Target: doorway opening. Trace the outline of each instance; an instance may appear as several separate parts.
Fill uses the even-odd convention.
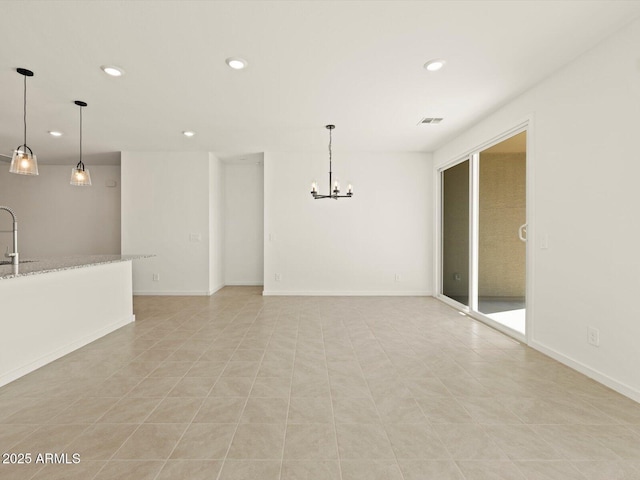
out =
[[[264,163],[263,154],[247,154],[239,158],[226,161],[224,167],[224,233],[224,277],[226,286],[262,286],[264,278]]]

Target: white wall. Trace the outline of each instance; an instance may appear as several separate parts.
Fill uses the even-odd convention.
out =
[[[8,173],[9,165],[0,162],[0,204],[13,208],[18,218],[18,242],[20,256],[23,261],[31,257],[50,257],[89,254],[120,254],[120,166],[89,166],[93,185],[89,187],[76,187],[69,184],[72,166],[39,165],[39,176],[22,176]],[[7,246],[12,246],[12,233],[0,233],[0,256],[4,255]],[[0,230],[11,230],[12,226],[10,215],[0,211]],[[116,187],[106,187],[105,182],[111,180],[117,181]]]
[[[404,153],[334,152],[334,179],[340,179],[344,192],[349,181],[354,184],[354,198],[314,200],[309,192],[312,179],[318,181],[320,194],[328,190],[327,155],[295,152],[266,152],[264,160],[265,283],[264,292],[268,295],[307,295],[321,294],[350,295],[429,295],[432,288],[432,165],[430,154]],[[274,280],[276,272],[282,276],[279,282]],[[400,274],[400,281],[395,280],[395,274]]]
[[[225,285],[225,264],[224,260],[225,252],[225,212],[224,205],[225,187],[223,166],[221,161],[213,154],[209,153],[209,232],[210,243],[209,247],[210,255],[209,276],[209,294],[213,293],[221,288]]]
[[[212,289],[210,259],[210,201],[211,165],[216,163],[207,152],[122,152],[122,254],[144,253],[157,255],[142,262],[135,262],[133,269],[133,289],[135,294],[163,294],[208,295]],[[159,274],[159,281],[153,281],[153,273]],[[199,242],[191,234],[200,235]]]
[[[262,161],[249,163],[224,163],[225,198],[224,202],[225,216],[225,285],[263,285],[264,245],[263,237],[264,227],[264,175]]]
[[[436,166],[451,160],[516,124],[529,115],[533,115],[528,162],[532,162],[534,174],[528,233],[532,253],[533,304],[529,310],[533,317],[529,325],[530,345],[543,351],[640,401],[640,350],[637,344],[640,334],[640,305],[635,301],[640,285],[640,258],[638,254],[640,190],[638,186],[640,167],[637,140],[640,129],[640,58],[636,46],[640,44],[640,21],[636,21],[436,152],[434,157]],[[600,347],[587,344],[587,330],[590,325],[600,330]],[[548,249],[541,248],[547,235],[549,243]]]

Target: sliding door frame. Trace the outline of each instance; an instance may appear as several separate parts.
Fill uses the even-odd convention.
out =
[[[533,337],[534,321],[534,276],[533,263],[535,223],[533,205],[534,156],[533,147],[533,117],[530,116],[508,129],[504,130],[487,141],[479,144],[473,148],[445,163],[436,167],[436,175],[434,175],[435,207],[434,217],[436,222],[435,227],[435,277],[434,281],[436,298],[466,314],[524,343],[528,344]],[[526,215],[527,231],[526,254],[526,275],[525,334],[520,333],[478,312],[478,264],[479,212],[477,206],[479,202],[479,157],[481,152],[509,138],[526,131]],[[443,185],[444,171],[468,160],[469,162],[469,296],[468,306],[460,303],[443,294],[443,220],[442,215],[444,190]]]

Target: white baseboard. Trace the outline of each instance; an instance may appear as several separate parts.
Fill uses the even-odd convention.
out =
[[[133,296],[210,296],[217,292],[225,286],[225,284],[221,284],[208,291],[133,291]]]
[[[527,339],[525,335],[502,324],[492,319],[487,316],[473,312],[465,312],[469,317],[474,319],[485,324],[494,329],[506,335],[523,344],[527,345]]]
[[[221,289],[225,287],[225,283],[221,284],[209,291],[208,295],[210,296],[212,295]]]
[[[126,325],[135,321],[135,315],[130,316],[115,322],[104,327],[80,339],[55,350],[45,355],[40,357],[26,365],[0,375],[0,387],[1,387],[58,359],[98,339]]]
[[[627,397],[637,402],[640,402],[640,391],[622,382],[616,380],[603,373],[588,366],[534,340],[530,340],[529,346],[577,371]]]
[[[386,291],[334,291],[283,291],[263,290],[263,296],[426,296],[432,296],[432,293],[428,291],[396,291],[392,292]]]
[[[261,286],[265,283],[261,280],[257,281],[226,281],[225,284],[227,286]]]
[[[133,296],[208,296],[212,294],[208,291],[149,291],[133,291]]]

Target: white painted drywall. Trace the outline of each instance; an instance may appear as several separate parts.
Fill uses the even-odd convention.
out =
[[[349,181],[354,184],[354,198],[314,200],[310,194],[312,180],[318,181],[320,194],[328,191],[327,153],[267,152],[264,157],[265,257],[265,273],[264,292],[268,295],[427,295],[432,291],[432,155],[423,153],[403,153],[339,152],[334,149],[334,179],[340,180],[344,192]],[[275,273],[280,274],[280,281],[275,281]],[[397,273],[401,280],[394,280]]]
[[[212,162],[208,152],[121,152],[122,182],[122,254],[146,253],[157,255],[144,262],[136,262],[133,268],[133,289],[135,294],[194,295],[208,295],[211,289],[210,252],[210,194],[211,174],[210,169]],[[153,274],[159,274],[159,281],[153,281]]]
[[[225,266],[224,262],[225,248],[225,216],[224,203],[225,187],[223,165],[221,161],[213,153],[209,153],[209,235],[210,243],[209,248],[210,254],[209,277],[209,295],[222,288],[225,284]]]
[[[250,163],[224,163],[225,199],[224,203],[225,217],[225,285],[263,285],[264,245],[263,239],[264,225],[264,175],[262,161],[257,161]]]
[[[511,102],[473,128],[435,152],[435,166],[444,164],[518,123],[526,116],[533,115],[528,161],[533,168],[533,204],[530,204],[528,236],[533,254],[531,275],[533,294],[529,299],[530,327],[530,344],[618,390],[640,401],[640,348],[640,305],[635,301],[640,287],[640,256],[638,252],[640,191],[638,184],[640,165],[637,140],[640,129],[640,55],[634,46],[640,45],[640,21],[635,21],[540,84]],[[600,330],[600,347],[587,344],[587,330],[590,325]],[[544,249],[544,237],[548,237],[548,248]]]
[[[121,262],[6,279],[0,281],[0,304],[2,308],[0,346],[0,387],[105,335],[134,320],[132,305],[131,261]]]
[[[0,163],[0,205],[6,205],[13,209],[18,217],[19,237],[19,252],[22,260],[31,257],[52,257],[83,254],[120,254],[120,166],[89,166],[93,185],[89,187],[76,187],[69,184],[72,165],[39,165],[39,176],[27,176],[10,174],[8,164]],[[0,233],[0,247],[2,256],[12,241],[11,233]],[[10,230],[12,225],[10,216],[0,211],[0,230]],[[108,181],[117,182],[115,187],[106,187]]]

